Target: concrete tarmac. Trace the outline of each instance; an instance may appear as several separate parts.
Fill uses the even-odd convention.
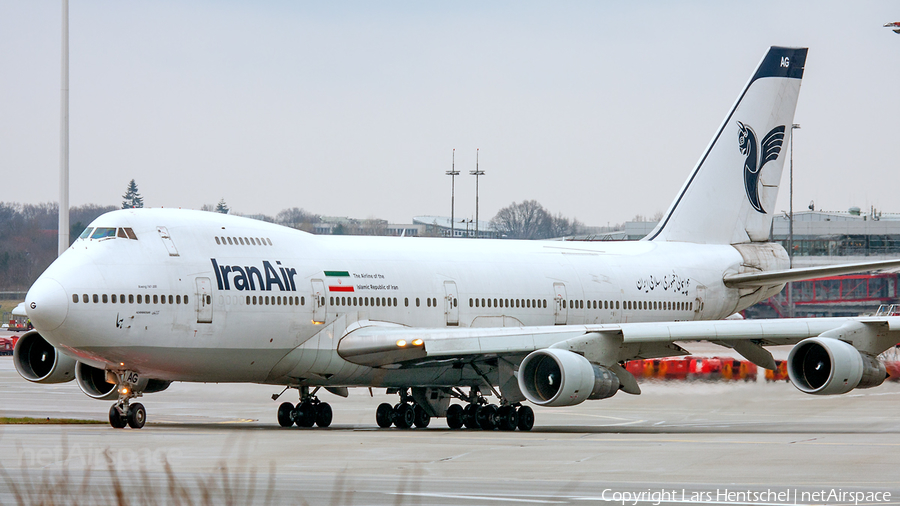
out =
[[[292,504],[635,504],[895,504],[900,502],[900,383],[833,397],[808,396],[786,383],[645,383],[640,397],[625,394],[568,408],[535,408],[536,424],[531,433],[447,429],[444,419],[434,419],[428,429],[377,429],[373,411],[380,402],[396,402],[396,397],[356,388],[346,400],[324,392],[320,398],[333,406],[335,419],[330,429],[280,429],[274,417],[279,402],[298,400],[295,391],[274,402],[270,399],[277,386],[174,383],[167,391],[140,398],[148,411],[148,423],[142,430],[112,429],[108,425],[60,426],[49,425],[0,426],[0,504],[32,504],[50,496],[58,504],[116,502],[119,497],[135,503],[202,503],[205,496],[213,502]],[[0,416],[65,417],[105,420],[111,402],[88,399],[75,384],[33,385],[17,376],[10,357],[0,357]]]

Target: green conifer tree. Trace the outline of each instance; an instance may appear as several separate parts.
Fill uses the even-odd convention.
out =
[[[133,178],[128,185],[126,193],[123,197],[122,209],[139,208],[143,208],[143,200],[139,192],[135,181]]]

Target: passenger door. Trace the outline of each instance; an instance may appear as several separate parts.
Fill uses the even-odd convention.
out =
[[[459,326],[458,294],[455,281],[444,281],[445,295],[445,308],[446,326]]]
[[[567,322],[567,315],[568,311],[566,301],[567,297],[565,284],[561,283],[554,283],[554,294],[555,316],[555,324],[560,325],[565,325]]]
[[[326,304],[325,287],[324,281],[316,279],[311,281],[312,287],[312,302],[314,310],[313,317],[313,322],[319,324],[325,323],[326,314],[327,308]]]
[[[156,226],[157,230],[160,237],[167,251],[170,256],[180,256],[176,248],[174,243],[169,234],[166,227],[162,226]]]
[[[196,280],[196,296],[197,302],[196,307],[198,323],[212,323],[213,312],[211,292],[211,283],[209,278],[205,277],[198,277]]]

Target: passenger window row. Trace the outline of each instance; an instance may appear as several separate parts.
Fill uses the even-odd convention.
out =
[[[663,310],[686,311],[693,311],[693,302],[683,301],[625,301],[625,310]]]
[[[329,298],[329,304],[333,306],[344,306],[348,307],[369,306],[381,307],[379,306],[392,307],[398,307],[398,302],[397,298],[385,297],[351,297],[343,296],[339,297],[333,296]],[[405,300],[406,307],[410,303],[407,297]]]
[[[265,246],[267,245],[272,246],[272,242],[269,238],[243,237],[222,237],[216,236],[215,239],[216,243],[220,245],[260,245]]]
[[[399,307],[399,303],[397,297],[361,297],[339,296],[333,296],[328,299],[331,306],[346,307]],[[425,299],[427,307],[438,307],[438,299],[435,297]],[[415,300],[415,307],[421,307],[421,299],[417,297]],[[404,307],[409,307],[410,303],[410,298],[404,298]],[[452,299],[453,308],[458,305],[458,300],[455,298]]]
[[[547,301],[544,299],[513,299],[469,298],[469,307],[481,307],[520,308],[547,308]]]
[[[189,299],[188,295],[163,295],[155,294],[151,296],[150,294],[129,294],[127,297],[127,304],[189,304]],[[113,294],[109,295],[105,294],[94,294],[90,296],[87,294],[82,294],[81,299],[81,303],[99,303],[126,304],[126,294]],[[72,294],[73,303],[79,303],[79,298],[78,294]]]
[[[305,305],[305,297],[287,296],[246,296],[246,305],[277,305],[300,306]]]

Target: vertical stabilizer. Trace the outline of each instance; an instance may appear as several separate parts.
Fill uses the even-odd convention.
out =
[[[675,241],[714,244],[735,244],[767,241],[777,196],[808,48],[771,47],[766,54],[662,220],[646,240]]]

